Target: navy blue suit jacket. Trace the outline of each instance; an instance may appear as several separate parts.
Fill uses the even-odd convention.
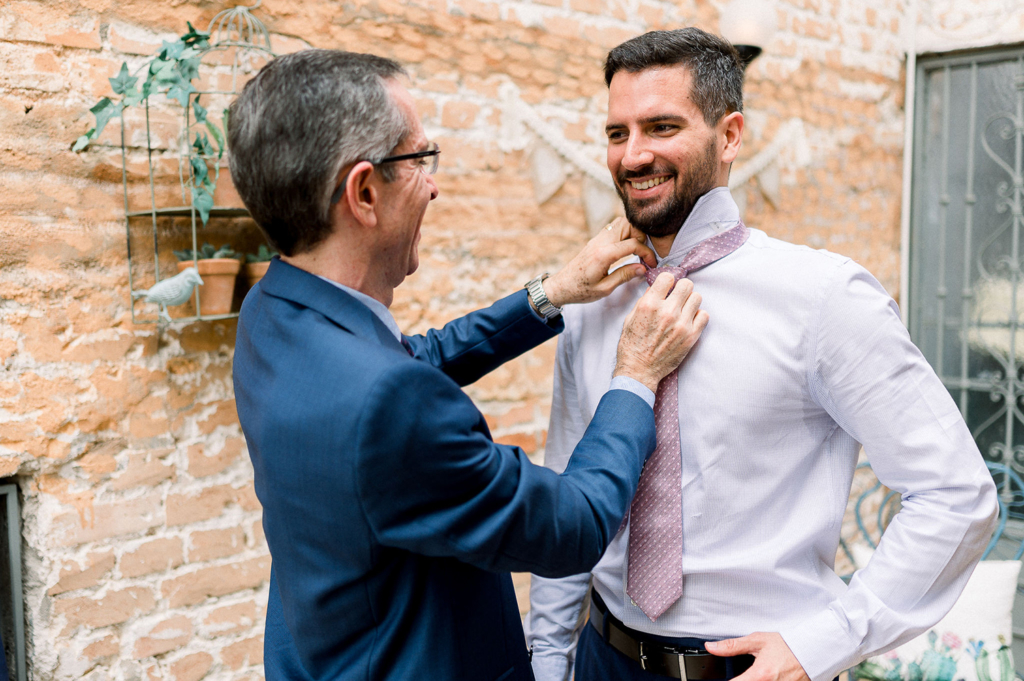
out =
[[[234,361],[234,380],[239,417],[255,470],[255,484],[273,564],[265,643],[267,681],[282,679],[450,679],[476,681],[533,679],[509,571],[529,571],[551,577],[587,572],[597,562],[624,517],[645,460],[656,444],[653,412],[640,397],[623,390],[609,390],[563,476],[530,463],[520,448],[493,443],[484,419],[461,387],[561,331],[543,324],[531,311],[524,291],[422,336],[409,337],[413,358],[367,307],[334,285],[275,259],[261,283],[246,297],[239,320]]]

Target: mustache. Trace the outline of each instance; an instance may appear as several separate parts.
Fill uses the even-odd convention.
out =
[[[616,179],[620,185],[624,184],[629,181],[640,178],[647,177],[654,175],[669,175],[674,177],[677,173],[669,167],[661,168],[650,166],[635,171],[623,170],[618,173]]]

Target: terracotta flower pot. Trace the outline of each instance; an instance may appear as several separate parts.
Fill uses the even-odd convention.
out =
[[[267,272],[270,262],[265,260],[264,262],[246,263],[244,266],[244,274],[247,282],[248,288],[252,288]]]
[[[200,308],[199,313],[205,315],[217,315],[230,313],[233,300],[235,281],[241,268],[241,263],[238,259],[224,258],[197,260],[198,271],[204,282],[202,288],[198,287],[200,300]],[[193,260],[177,262],[179,272],[193,266]]]

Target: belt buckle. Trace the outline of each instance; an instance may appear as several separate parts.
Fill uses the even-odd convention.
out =
[[[639,662],[642,670],[647,671],[646,663],[648,658],[644,650],[644,641],[640,640],[639,643]]]
[[[694,655],[699,655],[702,651],[696,648],[683,648],[677,652],[678,663],[681,681],[688,681],[686,666],[686,657]]]

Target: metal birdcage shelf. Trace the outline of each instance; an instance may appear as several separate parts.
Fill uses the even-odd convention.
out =
[[[130,126],[126,116],[121,119],[121,159],[132,322],[138,324],[172,322],[176,324],[237,318],[234,303],[227,313],[211,314],[203,305],[201,286],[194,286],[187,302],[179,306],[166,306],[140,300],[154,286],[170,279],[177,265],[169,256],[174,249],[190,249],[193,254],[192,266],[199,270],[199,245],[203,242],[228,241],[237,251],[254,250],[263,240],[247,211],[236,198],[237,205],[215,205],[209,209],[206,224],[202,222],[200,206],[195,205],[193,131],[198,129],[205,138],[209,126],[218,126],[216,107],[221,109],[218,131],[223,137],[218,155],[199,153],[210,177],[218,178],[214,199],[220,201],[226,182],[220,170],[227,168],[226,133],[227,108],[247,79],[274,57],[268,29],[252,13],[263,1],[258,0],[254,6],[230,8],[215,15],[208,26],[208,44],[199,55],[198,88],[186,95],[187,106],[168,97],[166,101],[152,102],[147,96],[142,106],[132,135],[125,130]],[[148,189],[148,208],[131,207],[140,202],[141,179],[131,168],[144,165]],[[208,118],[198,120],[192,115],[202,97]],[[173,169],[176,164],[178,193],[174,188]],[[149,251],[153,256],[140,261],[140,255]]]

